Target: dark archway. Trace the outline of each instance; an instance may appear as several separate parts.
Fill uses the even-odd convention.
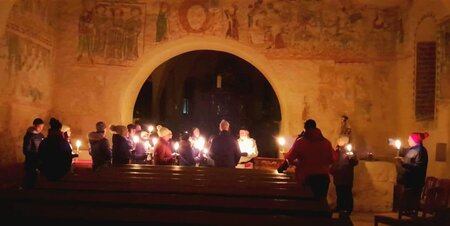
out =
[[[217,51],[202,50],[184,53],[167,61],[154,70],[142,87],[137,99],[134,109],[134,117],[146,123],[161,123],[173,130],[174,134],[195,127],[199,127],[205,136],[213,135],[218,132],[218,123],[222,118],[231,121],[232,133],[236,135],[240,127],[246,127],[250,132],[252,137],[256,139],[260,155],[266,157],[278,157],[278,149],[274,138],[278,133],[281,116],[279,103],[274,91],[262,73],[245,60],[228,53]]]

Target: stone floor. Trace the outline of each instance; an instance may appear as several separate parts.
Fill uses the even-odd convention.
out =
[[[374,215],[386,215],[395,217],[396,215],[396,213],[377,213],[359,212],[353,212],[351,216],[352,221],[354,226],[373,226],[374,224]],[[337,214],[333,214],[333,218],[337,218],[338,216]]]

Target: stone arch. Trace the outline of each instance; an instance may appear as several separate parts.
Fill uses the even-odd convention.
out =
[[[132,76],[123,95],[119,101],[120,110],[120,118],[122,122],[131,122],[133,109],[140,89],[145,81],[156,68],[168,60],[172,58],[187,52],[199,50],[211,50],[229,53],[246,61],[251,64],[262,73],[272,87],[279,102],[282,120],[280,130],[283,131],[284,125],[288,120],[283,116],[287,115],[284,101],[280,94],[280,86],[277,82],[277,77],[276,73],[272,67],[270,62],[264,55],[245,45],[228,39],[213,37],[190,37],[186,38],[170,41],[152,49],[145,53],[140,59],[136,66],[130,73]]]

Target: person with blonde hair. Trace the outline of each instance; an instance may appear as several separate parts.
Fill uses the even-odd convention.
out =
[[[223,119],[219,124],[219,128],[220,132],[219,135],[213,138],[210,151],[211,157],[214,161],[214,166],[219,167],[231,168],[235,168],[238,163],[240,159],[241,155],[237,141],[229,132],[230,126],[229,122]]]
[[[158,125],[157,128],[157,133],[159,137],[159,139],[155,147],[154,152],[154,157],[155,165],[172,165],[175,159],[173,155],[173,151],[169,141],[172,137],[172,131],[167,128],[160,125]]]
[[[127,127],[122,125],[110,125],[110,130],[114,133],[112,139],[112,161],[113,165],[115,165],[128,164],[130,160],[132,147],[130,143],[129,143],[127,139],[128,133]]]

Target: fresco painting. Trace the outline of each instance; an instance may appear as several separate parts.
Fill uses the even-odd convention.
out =
[[[83,64],[103,64],[112,65],[129,66],[141,56],[144,50],[145,20],[145,16],[146,4],[133,1],[126,1],[122,2],[112,1],[82,1],[83,7],[78,20],[78,51],[77,62]]]
[[[7,80],[1,84],[2,87],[1,92],[12,96],[16,99],[23,102],[38,102],[44,99],[46,95],[43,91],[48,84],[44,82],[48,77],[51,69],[52,53],[54,42],[54,23],[50,1],[44,0],[19,0],[14,4],[9,17],[4,35],[1,39],[0,52],[0,68],[6,75]]]
[[[253,47],[270,58],[300,58],[333,59],[351,62],[369,58],[376,59],[395,56],[396,45],[403,43],[403,22],[398,8],[378,8],[352,4],[352,1],[338,1],[337,5],[335,0],[297,0],[293,1],[263,0],[230,1],[208,0],[176,0],[172,1],[150,0],[82,0],[83,9],[79,16],[78,53],[77,59],[78,63],[130,66],[143,54],[145,47],[144,42],[149,47],[165,42],[193,35],[215,36],[234,40]],[[145,29],[152,32],[145,33]]]

